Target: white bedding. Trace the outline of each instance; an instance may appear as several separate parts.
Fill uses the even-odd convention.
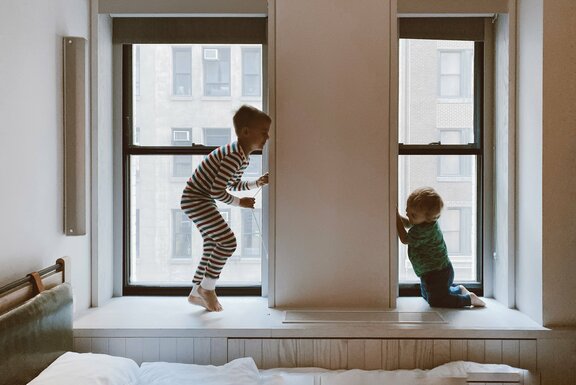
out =
[[[468,373],[518,373],[517,369],[504,365],[481,364],[459,361],[442,365],[430,370],[396,370],[392,371],[378,370],[330,370],[319,368],[300,368],[259,370],[251,358],[240,358],[221,366],[185,364],[160,362],[144,363],[139,367],[132,359],[101,354],[68,352],[62,355],[32,381],[28,385],[206,385],[389,385],[465,385]]]

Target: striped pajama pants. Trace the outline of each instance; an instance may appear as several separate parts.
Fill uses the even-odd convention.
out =
[[[185,214],[195,223],[203,238],[203,254],[193,279],[193,283],[199,285],[205,276],[214,279],[218,279],[223,268],[228,258],[233,254],[236,249],[237,245],[236,237],[218,210],[216,204],[215,200],[201,193],[196,192],[187,187],[182,194],[181,207]]]

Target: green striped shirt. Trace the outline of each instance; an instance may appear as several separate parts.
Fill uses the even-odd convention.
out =
[[[437,221],[434,222],[418,224],[413,226],[409,229],[407,238],[408,244],[408,255],[417,276],[419,277],[428,272],[442,269],[448,266],[449,262],[447,249],[442,232]]]

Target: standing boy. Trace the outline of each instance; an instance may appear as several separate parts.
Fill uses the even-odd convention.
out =
[[[223,311],[215,292],[216,283],[227,260],[237,248],[236,237],[218,210],[215,200],[228,204],[245,208],[254,208],[255,199],[251,197],[239,198],[230,194],[227,190],[239,191],[262,187],[268,183],[268,173],[253,181],[241,181],[242,175],[249,163],[249,156],[253,151],[262,150],[269,137],[271,119],[267,114],[253,107],[245,105],[238,109],[233,118],[234,127],[238,140],[214,150],[202,161],[188,181],[182,195],[181,208],[195,224],[203,237],[203,254],[193,279],[193,287],[188,299],[190,303],[203,306],[210,311]]]
[[[473,293],[468,291],[463,285],[453,285],[454,271],[448,256],[447,248],[438,221],[443,205],[442,199],[434,189],[427,187],[414,190],[408,198],[406,212],[408,218],[401,216],[397,211],[397,230],[401,242],[408,245],[408,256],[416,274],[421,279],[421,293],[425,300],[433,307],[443,307],[456,308],[468,306],[484,307],[485,303]],[[407,233],[405,226],[410,228]]]

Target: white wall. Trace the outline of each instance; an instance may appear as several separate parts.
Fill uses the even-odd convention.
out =
[[[53,264],[58,257],[69,256],[71,261],[71,282],[74,287],[76,310],[89,307],[90,271],[90,259],[89,236],[64,236],[63,231],[63,175],[62,82],[62,36],[78,36],[88,38],[89,30],[89,0],[3,0],[0,4],[0,109],[0,179],[1,183],[0,218],[0,285],[22,277],[28,273]],[[88,217],[88,235],[90,229]]]
[[[516,293],[516,307],[538,322],[542,322],[542,189],[542,79],[543,69],[542,62],[543,40],[542,0],[519,0],[518,5],[518,34],[517,46],[518,50],[517,61],[518,65],[517,82],[517,165],[517,208]]]
[[[543,77],[543,160],[542,194],[543,206],[542,224],[543,238],[542,252],[543,298],[543,316],[545,325],[576,325],[576,285],[574,285],[574,274],[576,270],[576,203],[576,180],[574,176],[576,168],[576,45],[574,41],[576,34],[576,2],[572,0],[544,1],[543,17],[544,17],[543,63],[545,71]]]
[[[356,2],[324,0],[276,0],[275,5],[275,134],[275,227],[275,302],[276,306],[326,307],[330,306],[357,307],[388,307],[389,247],[389,115],[390,7],[388,1],[376,0],[363,1],[360,8]]]

